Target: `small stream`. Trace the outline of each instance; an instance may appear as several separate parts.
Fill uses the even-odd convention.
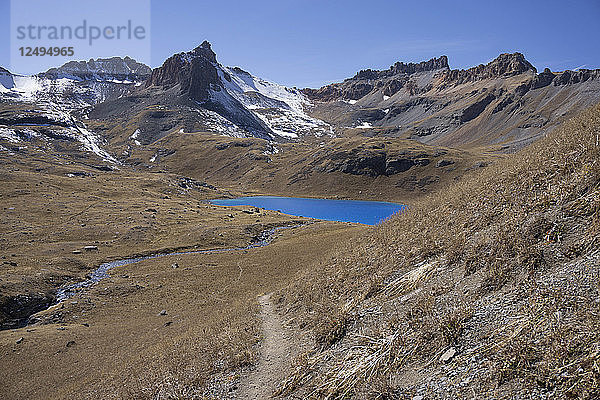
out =
[[[302,223],[294,225],[266,229],[258,235],[251,244],[244,247],[182,251],[166,253],[159,253],[140,257],[117,260],[101,264],[97,269],[93,271],[85,281],[72,284],[59,288],[56,294],[56,300],[54,304],[57,304],[76,295],[82,288],[87,288],[97,283],[101,280],[109,276],[108,272],[114,268],[132,264],[146,260],[169,256],[196,254],[209,254],[239,251],[263,247],[269,245],[278,231],[300,227],[310,224],[311,223]]]

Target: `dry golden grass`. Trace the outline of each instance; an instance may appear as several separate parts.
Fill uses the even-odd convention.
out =
[[[271,224],[282,223],[292,218],[276,212],[267,211],[247,213],[207,204],[206,199],[227,196],[229,192],[217,188],[181,186],[181,177],[172,174],[139,172],[123,166],[120,170],[109,172],[99,171],[88,166],[31,152],[12,156],[2,152],[0,156],[0,211],[2,215],[0,222],[0,324],[11,317],[5,312],[16,295],[26,295],[42,299],[51,299],[54,290],[62,284],[83,279],[85,275],[102,263],[110,260],[176,249],[203,249],[231,247],[249,244],[252,237]],[[84,246],[98,246],[98,251],[83,251]],[[87,174],[87,176],[67,176],[73,173]]]
[[[148,161],[159,150],[174,154],[160,158],[160,167],[170,172],[188,176],[242,193],[284,195],[306,197],[345,198],[371,200],[385,200],[403,202],[445,185],[462,176],[479,161],[491,162],[502,156],[425,145],[411,140],[376,138],[336,138],[332,139],[308,138],[298,142],[271,144],[264,140],[253,138],[238,139],[200,132],[181,134],[177,130],[149,146],[134,150],[129,162],[156,167]],[[389,159],[404,158],[417,155],[431,159],[429,165],[416,165],[406,171],[389,176],[381,175],[375,177],[371,176],[329,171],[332,165],[385,150]],[[454,162],[448,166],[436,167],[436,163],[443,160]],[[273,146],[278,151],[273,154]]]
[[[235,386],[240,373],[256,360],[256,345],[260,339],[260,321],[257,315],[257,296],[285,285],[296,272],[308,265],[316,252],[323,252],[341,238],[347,238],[365,229],[361,226],[332,223],[317,223],[309,226],[283,231],[268,247],[230,253],[172,256],[145,261],[113,269],[110,277],[59,306],[40,314],[41,324],[17,330],[0,332],[0,362],[3,378],[0,397],[13,399],[116,398],[161,399],[219,397]],[[24,338],[20,344],[15,343],[20,336]],[[170,267],[176,261],[180,268]],[[167,315],[157,315],[165,309]]]
[[[190,398],[217,396],[234,387],[241,371],[255,361],[260,337],[256,297],[286,285],[296,272],[309,264],[315,253],[323,252],[339,239],[367,229],[361,226],[331,223],[318,223],[280,233],[273,244],[264,248],[218,254],[172,256],[150,260],[117,268],[110,272],[110,277],[57,306],[36,315],[37,325],[0,331],[0,398],[13,399],[49,398]],[[125,166],[118,171],[103,172],[70,160],[23,152],[10,157],[0,153],[1,173],[0,208],[3,214],[0,224],[0,290],[2,311],[16,308],[14,297],[20,295],[52,297],[57,287],[64,283],[80,281],[102,262],[175,249],[208,249],[244,246],[267,227],[303,220],[271,211],[256,212],[253,207],[227,208],[205,204],[206,199],[226,195],[227,191],[202,187],[187,190],[178,185],[179,177],[173,174],[140,172]],[[98,245],[98,250],[72,254],[87,245]],[[85,172],[92,175],[84,177],[68,177],[70,172]],[[176,261],[180,268],[170,267]],[[157,315],[164,309],[168,315]]]
[[[408,211],[381,225],[375,233],[360,243],[345,244],[300,275],[295,283],[279,293],[279,301],[285,312],[295,316],[300,325],[312,327],[322,346],[309,356],[290,379],[287,390],[297,389],[305,395],[327,398],[366,397],[408,397],[417,393],[418,385],[428,386],[428,397],[443,397],[439,393],[486,398],[512,398],[533,391],[580,398],[598,398],[600,377],[598,294],[597,278],[600,265],[595,254],[599,246],[600,176],[600,107],[596,106],[564,124],[539,142],[473,176],[412,204]],[[449,379],[457,385],[445,383],[448,393],[426,380],[448,373],[438,359],[450,347],[459,350]],[[569,271],[580,269],[578,280],[570,278]],[[459,386],[462,378],[470,384]]]

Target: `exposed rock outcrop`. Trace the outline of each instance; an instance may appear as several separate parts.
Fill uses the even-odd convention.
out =
[[[537,75],[533,78],[531,88],[534,89],[541,88],[547,86],[552,82],[555,77],[555,74],[551,72],[549,68],[545,68],[543,72]]]
[[[595,80],[600,79],[600,70],[580,69],[576,71],[566,70],[561,73],[557,74],[552,83],[556,86],[563,85],[574,84],[588,81],[589,80]]]
[[[50,294],[36,293],[31,293],[14,296],[0,296],[0,330],[20,328],[26,325],[30,316],[50,306],[55,300],[54,296]]]
[[[477,101],[473,103],[462,111],[459,118],[461,123],[465,123],[472,120],[481,114],[490,103],[496,99],[496,95],[490,93],[485,96]]]
[[[444,73],[444,80],[456,84],[475,81],[483,79],[507,77],[521,74],[530,71],[537,73],[536,68],[526,60],[523,54],[517,52],[512,54],[506,53],[502,54],[488,64],[483,64],[464,70],[450,70]]]
[[[146,83],[146,87],[155,86],[160,86],[164,88],[169,88],[179,84],[181,88],[182,93],[187,93],[191,99],[198,101],[205,101],[209,99],[210,95],[209,89],[220,90],[222,86],[218,74],[216,66],[216,55],[212,50],[209,42],[204,41],[201,45],[189,52],[184,52],[173,55],[164,62],[162,66],[153,70],[150,77]]]
[[[320,169],[325,172],[341,172],[354,175],[365,175],[373,177],[380,176],[389,176],[408,171],[410,169],[415,166],[426,166],[431,162],[430,155],[419,152],[412,152],[408,151],[395,154],[388,154],[383,150],[355,150],[351,151],[342,151],[332,154],[329,161]]]

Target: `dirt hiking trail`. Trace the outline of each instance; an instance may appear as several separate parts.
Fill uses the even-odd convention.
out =
[[[237,399],[269,399],[275,390],[286,377],[290,369],[293,360],[300,352],[302,348],[301,340],[289,330],[283,326],[278,315],[275,310],[271,300],[271,293],[258,297],[262,322],[262,341],[256,368],[243,377],[240,383],[240,390],[237,395]]]

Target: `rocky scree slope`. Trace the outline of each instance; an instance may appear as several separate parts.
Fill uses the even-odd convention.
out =
[[[521,148],[555,127],[563,120],[600,101],[600,70],[586,70],[555,72],[546,69],[541,73],[519,53],[501,55],[489,63],[464,70],[451,70],[446,55],[416,64],[396,63],[385,71],[364,70],[340,83],[331,84],[318,89],[302,89],[308,98],[316,103],[312,115],[333,124],[336,131],[357,133],[365,135],[385,135],[415,139],[425,143],[463,147],[494,146],[499,150],[509,152]]]

